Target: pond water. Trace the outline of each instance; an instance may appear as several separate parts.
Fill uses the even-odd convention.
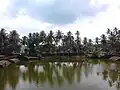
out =
[[[77,63],[69,63],[71,62],[62,63],[53,62],[55,63],[45,63],[35,62],[31,62],[25,65],[10,65],[9,67],[2,69],[4,68],[0,68],[0,90],[62,90],[86,90],[119,90],[120,86],[120,64],[118,63],[114,63],[97,60],[90,60],[86,61]]]

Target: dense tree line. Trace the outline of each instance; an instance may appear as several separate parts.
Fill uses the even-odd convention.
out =
[[[57,32],[53,32],[51,29],[48,34],[44,31],[37,32],[31,33],[30,32],[28,36],[23,36],[21,39],[20,36],[17,32],[16,30],[13,30],[8,33],[6,33],[6,30],[2,28],[0,31],[0,54],[5,54],[20,53],[21,47],[24,46],[25,46],[25,54],[34,55],[41,53],[50,52],[48,53],[66,52],[78,53],[82,52],[86,53],[93,52],[101,52],[101,51],[109,53],[115,53],[120,51],[120,31],[119,29],[115,27],[115,28],[111,30],[111,29],[108,28],[106,34],[102,34],[100,37],[96,37],[94,41],[91,39],[89,39],[86,37],[85,36],[83,40],[81,40],[80,33],[79,31],[76,31],[75,35],[74,33],[73,35],[71,31],[68,31],[65,35],[62,31],[58,30]]]
[[[6,33],[6,30],[2,28],[0,31],[0,54],[11,54],[15,52],[19,52],[20,50],[21,45],[20,47],[21,38],[20,40],[19,35],[16,30],[10,31],[8,35],[8,33]]]

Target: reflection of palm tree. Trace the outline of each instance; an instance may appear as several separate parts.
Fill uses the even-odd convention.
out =
[[[63,75],[65,79],[66,79],[69,84],[72,84],[75,78],[74,79],[75,74],[73,68],[74,67],[64,67],[63,70]]]
[[[44,69],[45,69],[45,73],[47,77],[47,79],[49,83],[51,86],[52,88],[54,86],[53,73],[53,66],[50,67],[49,65],[46,65]]]
[[[116,86],[117,90],[119,90],[120,88],[120,70],[118,73],[118,77]]]
[[[54,68],[53,69],[56,75],[57,82],[60,87],[64,84],[64,80],[62,76],[60,74],[61,71],[60,70],[62,69]]]
[[[28,65],[28,69],[26,73],[27,74],[29,83],[33,83],[31,82],[36,80],[36,76],[34,68],[35,64],[33,63],[29,63]]]
[[[77,81],[80,82],[81,78],[81,73],[82,65],[82,61],[79,66],[76,67],[76,71]]]
[[[103,76],[103,80],[107,80],[108,76],[108,74],[107,70],[104,70],[103,74],[102,72]]]
[[[88,70],[89,68],[88,63],[85,63],[84,66],[84,71],[85,69],[84,73],[86,77],[88,77],[88,73],[89,75]]]
[[[0,69],[0,90],[5,90],[6,84],[7,84],[7,80],[6,71],[4,69]]]
[[[26,73],[22,73],[22,78],[25,82],[27,80],[27,76]]]
[[[119,70],[110,70],[110,66],[109,64],[108,73],[103,73],[103,77],[106,77],[107,79],[110,87],[112,87],[114,84],[118,90],[119,90],[119,79],[120,81],[119,74]],[[118,68],[118,67],[117,66],[117,68]],[[107,78],[107,77],[108,77],[109,78]],[[105,78],[105,80],[106,80],[106,79]]]
[[[18,71],[18,67],[14,66],[16,65],[12,65],[8,68],[7,69],[7,77],[9,85],[13,88],[11,89],[16,89],[16,87],[19,81],[19,77],[18,73],[19,75]]]
[[[39,83],[43,85],[44,85],[44,84],[46,81],[46,76],[45,72],[40,72],[39,75],[38,80],[39,78]]]
[[[116,71],[109,71],[111,72],[110,77],[113,83],[117,80],[118,76],[118,72]]]

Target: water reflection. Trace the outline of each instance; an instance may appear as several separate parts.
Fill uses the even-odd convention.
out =
[[[9,85],[11,89],[12,88],[14,90],[16,87],[19,81],[19,68],[14,65],[11,65],[10,67],[6,69],[1,69],[0,67],[0,90],[5,90],[6,89],[6,85],[10,84]]]
[[[40,87],[45,90],[46,88],[44,87],[49,87],[58,89],[59,88],[67,87],[69,86],[77,90],[81,89],[82,90],[88,90],[86,89],[93,90],[105,90],[105,88],[103,89],[101,89],[102,85],[105,85],[106,89],[113,90],[119,90],[120,88],[120,64],[118,63],[112,63],[103,61],[95,60],[90,60],[88,61],[76,63],[56,63],[58,62],[52,63],[44,63],[32,62],[25,66],[23,65],[20,66],[12,65],[7,68],[3,69],[0,68],[0,90],[23,90],[23,89],[20,89],[21,85],[25,84],[22,86],[27,88],[27,84],[29,89],[31,85],[31,87],[36,87],[37,89],[35,90],[39,90]],[[96,88],[92,88],[95,86]],[[97,88],[99,88],[100,86],[100,89]],[[91,88],[93,89],[90,89]]]

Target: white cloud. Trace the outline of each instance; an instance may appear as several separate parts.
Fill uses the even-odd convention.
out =
[[[0,26],[6,28],[7,28],[11,30],[12,29],[16,29],[18,32],[19,33],[22,35],[26,35],[31,32],[40,32],[40,30],[46,30],[49,26],[50,28],[51,24],[45,23],[43,23],[30,17],[26,15],[24,16],[25,15],[21,15],[19,16],[15,17],[17,18],[11,19],[7,17],[7,18],[3,20]]]
[[[95,6],[99,5],[106,4],[114,6],[116,6],[120,5],[120,0],[91,0],[91,4],[95,5]]]
[[[6,14],[7,8],[8,5],[13,1],[10,0],[0,0],[0,21],[1,21],[0,25],[1,29],[3,27],[8,27],[12,29],[17,29],[18,31],[21,35],[25,35],[29,33],[30,32],[38,31],[39,32],[41,30],[49,30],[53,29],[55,31],[59,29],[63,31],[63,32],[72,31],[74,34],[76,30],[79,30],[81,34],[82,37],[87,36],[89,38],[95,38],[97,35],[98,37],[103,33],[105,33],[107,28],[112,28],[116,26],[119,28],[120,28],[120,23],[119,25],[120,17],[120,1],[118,0],[92,0],[92,2],[90,4],[98,8],[102,6],[100,5],[108,5],[109,7],[106,11],[97,13],[95,16],[91,16],[86,18],[82,20],[77,19],[76,22],[75,22],[71,24],[58,26],[53,24],[45,23],[39,20],[34,20],[36,19],[29,17],[31,16],[26,15],[25,9],[21,11],[22,13],[22,15],[19,11],[19,15],[16,18],[12,19]],[[39,2],[43,2],[42,0],[39,0]],[[48,2],[46,1],[48,0],[44,1],[44,2]],[[7,2],[10,1],[11,1],[11,2]]]
[[[83,19],[88,17],[90,16],[94,16],[99,12],[104,11],[106,10],[108,6],[105,4],[99,5],[99,9],[98,7],[94,7],[93,5],[90,5],[90,0],[51,0],[53,1],[49,0],[44,0],[46,1],[40,0],[36,2],[36,0],[14,0],[14,1],[10,6],[9,4],[8,12],[9,16],[10,16],[14,18],[18,15],[20,11],[24,9],[26,12],[26,14],[35,19],[39,20],[43,22],[49,23],[57,25],[62,25],[74,23],[78,18],[82,21]]]
[[[8,0],[0,0],[0,13],[1,13],[5,12],[7,8],[10,3],[10,1]]]
[[[73,29],[77,28],[75,29],[80,30],[81,34],[82,37],[86,36],[90,38],[95,38],[97,36],[99,37],[101,34],[106,33],[107,28],[109,28],[114,29],[112,28],[116,27],[120,28],[120,1],[118,0],[103,0],[105,1],[101,0],[94,0],[94,2],[96,6],[101,4],[105,4],[109,5],[109,7],[106,12],[102,12],[98,13],[95,17],[91,17],[86,19],[80,23],[78,23],[70,25]]]

